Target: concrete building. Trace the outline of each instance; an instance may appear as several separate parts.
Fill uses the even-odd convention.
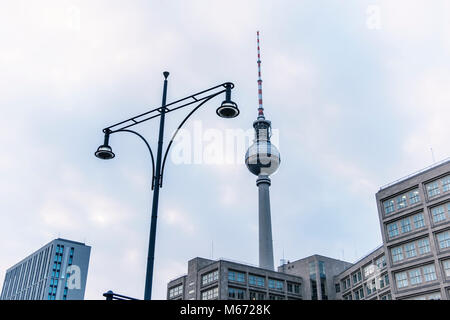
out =
[[[317,255],[282,264],[277,272],[223,260],[215,261],[198,258],[190,261],[188,275],[171,281],[168,286],[168,299],[201,299],[205,297],[216,299],[234,299],[233,290],[239,289],[239,299],[254,299],[257,286],[253,287],[254,280],[252,275],[258,275],[264,279],[261,295],[255,295],[259,299],[271,299],[279,297],[312,300],[340,299],[349,300],[375,300],[450,299],[450,158],[383,187],[376,194],[377,205],[383,244],[355,263],[351,263]],[[283,291],[278,293],[266,285],[270,279],[277,279],[284,284]],[[300,284],[300,296],[292,295],[288,288],[290,282]],[[201,282],[204,276],[216,278],[211,286],[213,294],[206,293],[211,288]],[[229,277],[230,272],[238,272],[242,283],[237,285]],[[218,270],[217,274],[209,272]],[[289,275],[296,278],[285,278]]]
[[[293,299],[298,300],[302,299],[302,281],[300,277],[258,267],[226,260],[211,260],[197,257],[188,262],[188,274],[173,280],[168,283],[167,296],[167,300],[210,300],[214,299],[225,300],[282,300]]]
[[[302,295],[304,300],[335,300],[336,298],[335,277],[354,264],[347,262],[319,255],[318,254],[292,262],[288,262],[278,267],[278,271],[284,273],[294,275],[300,277],[303,281],[303,290]]]
[[[391,300],[392,298],[390,282],[390,278],[388,273],[384,249],[382,245],[343,271],[334,278],[335,284],[336,300]]]
[[[27,257],[7,270],[4,281],[0,298],[2,300],[83,300],[85,291],[90,254],[91,247],[79,242],[59,238],[52,241]]]
[[[442,162],[381,188],[376,195],[384,251],[386,255],[387,270],[389,274],[393,299],[450,299],[450,158]]]
[[[424,300],[435,299],[450,300],[450,158],[432,166],[382,187],[376,195],[377,204],[383,244],[378,248],[354,264],[335,278],[337,295],[337,299],[354,300],[377,299],[385,300],[396,299],[402,300],[419,299]]]

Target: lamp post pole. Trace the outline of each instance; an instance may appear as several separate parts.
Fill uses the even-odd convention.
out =
[[[163,91],[162,103],[160,120],[158,144],[156,163],[156,170],[154,180],[154,184],[152,208],[151,222],[150,231],[148,252],[147,261],[146,281],[145,286],[144,300],[151,300],[152,286],[153,275],[154,259],[155,248],[156,232],[159,197],[161,170],[161,164],[164,132],[165,114],[168,80],[169,72],[164,72],[164,78],[165,76]]]
[[[162,104],[160,108],[156,108],[149,111],[103,129],[105,135],[103,144],[95,151],[95,156],[104,160],[111,159],[115,157],[109,144],[110,135],[117,132],[127,132],[132,133],[142,139],[150,152],[152,163],[152,180],[153,198],[148,251],[144,298],[144,300],[151,300],[153,274],[155,251],[157,221],[159,197],[159,191],[162,186],[162,182],[166,159],[170,148],[177,133],[194,112],[211,99],[225,92],[225,99],[216,111],[217,115],[223,118],[234,118],[240,113],[236,103],[231,100],[231,91],[234,86],[231,82],[227,82],[189,96],[168,104],[166,102],[169,71],[163,73],[165,79],[163,89]],[[154,162],[153,153],[149,144],[145,138],[137,132],[129,129],[131,127],[159,116],[160,118],[158,145],[156,160],[156,167]],[[171,139],[163,156],[163,144],[165,117],[167,113],[189,106],[197,104],[188,114],[178,127]],[[115,294],[107,292],[105,296],[109,297]]]

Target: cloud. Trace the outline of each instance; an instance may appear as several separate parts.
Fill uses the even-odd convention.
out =
[[[194,225],[191,221],[190,216],[187,212],[172,208],[167,208],[169,209],[164,209],[162,216],[162,220],[168,225],[176,228],[189,235],[193,235],[195,233],[196,229]]]

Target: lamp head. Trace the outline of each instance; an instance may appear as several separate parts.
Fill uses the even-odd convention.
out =
[[[111,132],[109,129],[105,129],[105,134],[104,141],[103,145],[100,145],[95,153],[95,156],[100,159],[106,160],[111,159],[115,157],[115,155],[112,151],[112,149],[109,145],[109,136]]]
[[[240,112],[238,108],[236,103],[230,100],[224,100],[221,105],[216,111],[217,115],[223,118],[233,118],[239,115]]]
[[[108,145],[100,145],[95,153],[95,156],[100,159],[105,160],[111,159],[115,157],[115,155],[112,151],[112,148]]]

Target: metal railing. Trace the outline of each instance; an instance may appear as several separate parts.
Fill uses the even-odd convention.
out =
[[[426,171],[430,169],[438,166],[445,163],[450,161],[450,157],[449,157],[433,164],[420,170],[403,177],[392,182],[382,186],[381,188],[380,186],[380,191],[389,187],[400,182],[417,175]]]

